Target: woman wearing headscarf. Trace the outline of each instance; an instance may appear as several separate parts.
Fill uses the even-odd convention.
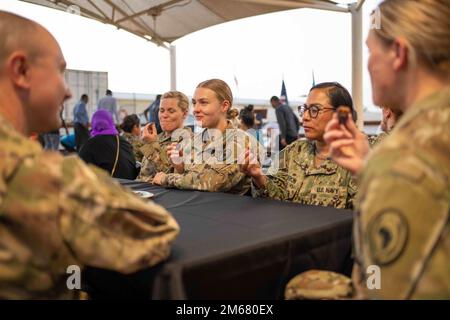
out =
[[[138,173],[132,147],[126,139],[120,136],[115,126],[110,112],[106,110],[97,110],[92,117],[92,123],[91,138],[83,145],[79,155],[86,163],[90,163],[107,171],[113,177],[117,178],[134,180]]]

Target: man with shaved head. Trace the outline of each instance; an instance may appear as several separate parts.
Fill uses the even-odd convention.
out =
[[[64,102],[71,94],[64,80],[65,61],[59,45],[50,33],[37,23],[11,13],[0,11],[0,272],[0,299],[25,299],[68,298],[73,296],[73,286],[68,285],[68,270],[75,270],[87,265],[127,273],[157,264],[168,256],[171,244],[180,229],[172,216],[161,206],[143,201],[111,179],[104,171],[86,165],[76,157],[62,157],[59,153],[42,151],[41,146],[26,137],[32,132],[47,132],[60,127],[59,111]]]

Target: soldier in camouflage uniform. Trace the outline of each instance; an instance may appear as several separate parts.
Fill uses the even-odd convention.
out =
[[[277,160],[279,164],[274,165],[269,169],[266,187],[261,189],[254,185],[253,195],[257,197],[267,197],[279,200],[291,201],[311,205],[332,206],[336,208],[353,208],[353,199],[357,190],[355,183],[350,172],[340,167],[332,160],[328,158],[323,161],[319,167],[315,167],[315,145],[312,141],[298,140],[285,148],[280,154]]]
[[[382,26],[370,31],[367,43],[370,52],[369,65],[375,104],[388,106],[405,112],[388,138],[370,153],[365,138],[350,119],[343,130],[336,118],[329,122],[325,139],[331,146],[332,155],[335,161],[359,176],[359,193],[355,202],[356,210],[353,233],[354,241],[355,264],[352,276],[357,298],[382,299],[450,299],[450,94],[450,43],[441,39],[450,39],[450,26],[448,18],[450,2],[433,0],[411,1],[385,0],[379,5],[377,13],[381,15]],[[379,287],[373,286],[378,281]]]
[[[450,86],[447,89],[433,95],[417,104],[402,117],[396,128],[386,140],[373,151],[360,179],[360,193],[357,198],[354,237],[359,274],[354,276],[365,280],[367,267],[371,265],[378,265],[381,269],[381,290],[367,290],[367,286],[362,286],[366,297],[391,299],[406,298],[431,299],[450,298],[450,225],[449,221],[450,203]]]
[[[141,162],[143,157],[143,153],[140,149],[144,145],[144,141],[141,138],[140,120],[136,114],[132,114],[125,117],[120,127],[123,132],[122,135],[130,144],[132,146],[134,155],[136,161]]]
[[[356,186],[350,172],[340,167],[328,157],[328,150],[323,141],[323,135],[325,126],[331,118],[333,112],[326,112],[335,110],[339,105],[348,105],[352,110],[353,106],[351,97],[347,90],[337,83],[323,83],[312,88],[308,96],[307,103],[300,111],[303,116],[303,125],[305,129],[305,134],[308,140],[298,140],[284,149],[269,170],[268,175],[264,176],[258,164],[244,167],[243,171],[253,178],[253,195],[281,200],[297,202],[311,205],[332,206],[338,208],[353,208],[353,199],[356,193]]]
[[[184,145],[183,140],[186,144],[192,138],[192,130],[186,127],[177,129],[174,133],[164,131],[157,135],[156,141],[152,141],[143,145],[140,149],[144,155],[143,161],[140,173],[137,180],[144,182],[152,182],[154,177],[158,172],[173,173],[174,170],[167,153],[167,148],[175,141],[183,146]]]
[[[213,79],[200,83],[195,91],[193,100],[195,117],[206,130],[196,135],[182,152],[173,148],[169,149],[169,156],[173,162],[175,158],[179,160],[175,172],[168,174],[161,172],[156,175],[153,182],[162,186],[183,189],[189,189],[218,192],[228,192],[242,195],[247,193],[250,189],[250,179],[240,172],[238,157],[243,154],[246,148],[258,148],[258,144],[255,139],[241,130],[233,128],[231,122],[226,120],[227,111],[232,104],[232,92],[226,83],[218,79]]]
[[[382,111],[382,115],[381,128],[382,132],[377,135],[368,137],[370,147],[374,147],[384,140],[393,129],[395,125],[398,121],[403,113],[401,110],[394,110],[390,108],[386,107],[381,107]]]
[[[155,175],[159,172],[172,173],[174,170],[167,153],[167,148],[173,143],[180,143],[181,147],[184,145],[183,141],[190,141],[193,132],[188,128],[183,128],[183,123],[187,116],[189,109],[189,102],[187,96],[178,91],[169,91],[162,95],[159,111],[160,123],[163,131],[157,135],[156,124],[148,124],[144,129],[142,133],[143,140],[146,142],[140,149],[144,155],[140,173],[137,179],[144,182],[152,182]]]
[[[66,284],[68,266],[76,265],[82,268],[86,265],[128,273],[157,264],[168,257],[171,245],[179,229],[177,223],[165,209],[155,204],[145,202],[120,185],[101,170],[87,166],[76,156],[64,158],[57,152],[46,152],[35,142],[26,137],[29,133],[52,130],[60,125],[59,110],[64,101],[71,96],[64,79],[65,62],[56,40],[41,26],[29,20],[0,10],[0,151],[0,299],[23,299],[68,298],[74,296]]]
[[[367,137],[368,141],[370,147],[373,148],[382,142],[388,135],[388,133],[384,132],[380,132],[380,133],[376,135],[372,135]]]
[[[247,148],[252,148],[259,144],[254,137],[239,129],[234,128],[229,121],[226,130],[218,139],[212,139],[207,130],[196,135],[192,141],[193,145],[191,151],[187,151],[189,147],[184,148],[184,154],[190,155],[190,159],[185,161],[184,166],[184,171],[180,173],[165,174],[164,178],[161,182],[161,186],[183,189],[191,189],[204,191],[221,192],[225,192],[243,195],[250,191],[250,179],[240,172],[238,155],[244,153]],[[192,163],[187,163],[191,160]]]

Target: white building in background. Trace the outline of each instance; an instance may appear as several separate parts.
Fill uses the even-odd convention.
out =
[[[108,73],[106,72],[93,71],[75,70],[68,69],[65,73],[65,80],[72,92],[72,98],[65,103],[63,115],[67,122],[71,122],[73,119],[73,109],[75,105],[79,100],[82,94],[88,94],[89,100],[87,107],[87,110],[90,116],[96,109],[98,100],[105,95],[106,91],[108,88]]]
[[[63,115],[69,124],[73,118],[73,108],[80,98],[82,94],[87,94],[89,98],[87,110],[91,118],[97,107],[98,100],[104,96],[108,86],[108,72],[73,70],[68,69],[65,74],[66,81],[72,91],[72,98],[65,103],[65,109]],[[156,98],[156,94],[126,93],[113,91],[113,96],[117,98],[118,102],[119,113],[122,119],[125,115],[134,114],[141,115],[144,111]],[[263,119],[263,123],[272,123],[276,122],[275,110],[270,105],[269,96],[267,100],[259,99],[249,99],[235,98],[232,106],[241,109],[250,104],[254,105],[254,109],[256,113],[260,113]],[[364,115],[365,123],[364,130],[368,135],[376,134],[381,118],[381,112],[372,112],[366,109]],[[305,102],[305,98],[302,100],[289,100],[289,104],[298,116],[297,107]],[[192,106],[189,113],[192,114]],[[191,116],[189,121],[193,121]]]

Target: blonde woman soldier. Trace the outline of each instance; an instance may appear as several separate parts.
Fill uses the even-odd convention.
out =
[[[192,100],[196,121],[205,129],[194,137],[188,149],[179,150],[176,143],[172,144],[168,149],[169,156],[175,169],[174,173],[159,172],[153,180],[154,184],[182,189],[189,189],[218,192],[228,192],[243,195],[250,191],[250,179],[239,171],[238,157],[242,157],[246,148],[250,148],[256,152],[263,150],[258,145],[256,139],[239,129],[234,128],[227,118],[227,113],[233,102],[232,92],[228,85],[220,79],[212,79],[200,83],[197,87]]]
[[[147,124],[142,133],[142,138],[145,143],[141,150],[144,155],[141,170],[137,180],[145,182],[153,182],[154,175],[158,172],[163,172],[170,173],[174,171],[167,153],[167,149],[173,141],[182,142],[184,139],[189,141],[192,134],[190,128],[184,128],[183,124],[188,114],[189,108],[189,101],[186,95],[178,91],[169,91],[162,95],[158,114],[162,130],[161,134],[157,134],[155,123]]]

